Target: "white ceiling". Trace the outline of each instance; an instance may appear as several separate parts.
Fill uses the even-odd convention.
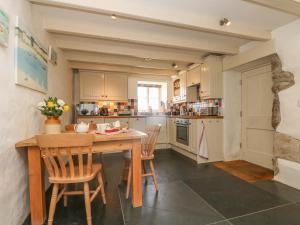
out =
[[[120,0],[30,0],[31,2],[42,6],[34,5],[34,11],[42,15],[45,29],[53,34],[57,41],[58,47],[67,51],[65,55],[71,61],[73,66],[82,64],[85,68],[89,66],[95,68],[95,64],[99,64],[96,68],[118,71],[124,69],[132,71],[149,73],[149,69],[155,69],[153,73],[161,75],[169,75],[187,67],[190,63],[200,63],[203,56],[211,53],[224,54],[236,54],[241,46],[252,41],[268,41],[271,37],[270,31],[299,18],[295,15],[286,13],[288,7],[293,8],[287,4],[284,12],[275,7],[267,7],[260,4],[260,2],[270,2],[270,0],[189,0],[182,1],[166,0],[132,0],[128,1]],[[223,17],[232,20],[232,25],[228,27],[220,27],[219,22]],[[110,14],[116,14],[117,20],[110,19]],[[174,62],[178,64],[178,68],[171,67]],[[152,61],[145,61],[144,58],[152,58]],[[292,0],[282,0],[287,2]]]

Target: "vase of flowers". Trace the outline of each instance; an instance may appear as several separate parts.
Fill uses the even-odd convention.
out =
[[[61,133],[61,123],[59,119],[60,116],[65,112],[69,111],[69,106],[62,100],[55,97],[49,97],[49,98],[44,100],[44,101],[38,103],[37,107],[40,112],[47,117],[46,121],[45,122],[45,133],[48,134],[54,134]]]

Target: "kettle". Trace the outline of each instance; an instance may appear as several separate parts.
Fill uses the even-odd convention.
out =
[[[87,123],[82,122],[80,123],[75,125],[75,131],[78,133],[87,133],[89,130],[89,123],[85,124]]]

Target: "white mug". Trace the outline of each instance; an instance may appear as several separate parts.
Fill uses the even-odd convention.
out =
[[[114,127],[116,128],[120,128],[121,126],[121,125],[120,121],[115,121],[113,124]]]
[[[108,123],[104,123],[102,124],[97,124],[97,131],[98,131],[102,132],[106,130],[106,129],[109,124]]]

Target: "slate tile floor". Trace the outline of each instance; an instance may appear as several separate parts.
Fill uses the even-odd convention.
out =
[[[104,162],[108,181],[106,188],[108,205],[104,206],[97,198],[92,204],[93,225],[208,225],[300,225],[300,191],[273,181],[262,181],[252,184],[246,182],[223,171],[210,164],[197,165],[191,160],[171,150],[157,151],[155,163],[159,182],[160,192],[156,193],[152,180],[148,177],[148,184],[143,186],[143,207],[135,209],[131,208],[131,199],[126,200],[124,195],[125,189],[125,183],[118,187],[122,165],[122,158],[120,154],[104,155]],[[83,197],[70,197],[68,207],[64,209],[62,202],[58,203],[54,225],[77,225],[86,224]]]

